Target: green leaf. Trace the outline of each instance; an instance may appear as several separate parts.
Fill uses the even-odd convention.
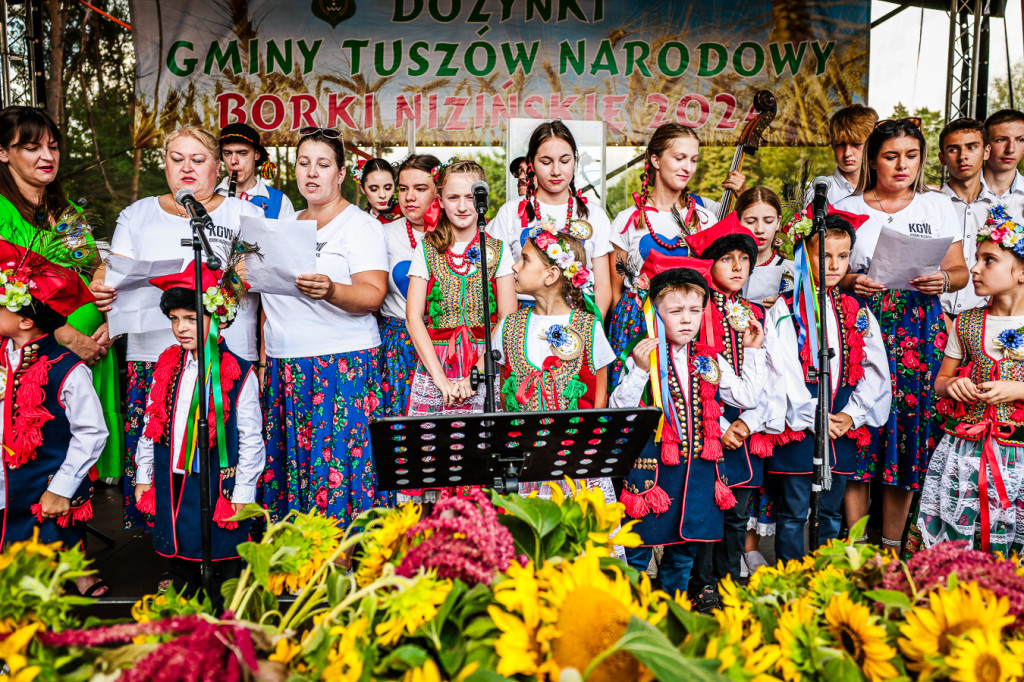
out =
[[[274,552],[274,546],[267,544],[259,544],[249,542],[238,545],[238,550],[240,554],[246,561],[252,569],[253,575],[262,585],[266,586],[268,582],[271,559]]]
[[[822,677],[830,682],[861,682],[865,679],[861,670],[851,658],[843,652],[839,652],[839,655],[831,656],[825,659],[822,669],[823,674]]]
[[[864,515],[848,532],[848,537],[851,544],[855,543],[857,539],[861,538],[865,534],[865,530],[868,523],[869,517]]]
[[[616,644],[593,661],[583,677],[588,677],[598,662],[615,651],[627,651],[645,666],[651,670],[660,682],[674,682],[685,679],[689,682],[709,682],[726,679],[716,672],[716,661],[689,659],[683,656],[667,638],[652,624],[633,615],[626,631]]]
[[[347,582],[346,575],[339,571],[328,575],[326,581],[328,603],[332,606],[336,606],[342,599],[346,592],[346,586]]]
[[[491,670],[481,668],[472,674],[465,678],[464,682],[513,682],[513,681]]]
[[[504,509],[514,516],[524,521],[542,538],[559,526],[562,520],[561,507],[553,501],[539,498],[525,498],[515,494],[511,494],[501,497],[492,492],[492,502],[497,506]]]
[[[381,662],[380,669],[385,670],[394,668],[403,671],[412,669],[423,665],[428,657],[428,652],[420,646],[409,644],[398,647],[391,651]]]
[[[878,589],[864,592],[864,596],[874,601],[881,603],[886,609],[893,608],[903,611],[909,610],[912,606],[910,599],[906,594],[898,591],[882,589]]]
[[[688,610],[680,606],[673,601],[668,601],[669,612],[685,631],[685,634],[689,636],[692,640],[697,641],[706,634],[712,634],[718,631],[718,623],[712,616]]]

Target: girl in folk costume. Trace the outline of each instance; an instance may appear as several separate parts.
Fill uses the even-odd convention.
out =
[[[776,535],[775,549],[779,560],[801,559],[804,555],[804,528],[808,515],[813,474],[814,431],[819,383],[813,373],[817,369],[819,324],[825,324],[829,348],[834,351],[830,363],[832,409],[829,419],[831,486],[822,492],[820,536],[823,542],[839,536],[846,478],[854,469],[859,457],[871,444],[868,428],[882,425],[888,417],[891,400],[891,384],[886,353],[876,319],[864,303],[835,287],[847,272],[850,252],[857,237],[854,229],[866,218],[830,209],[825,219],[825,241],[812,231],[812,219],[796,217],[784,228],[796,245],[797,278],[795,292],[784,296],[795,313],[790,322],[782,323],[790,328],[784,350],[802,369],[794,382],[789,371],[783,387],[788,399],[785,432],[776,438],[774,453],[766,465],[766,485],[775,503]],[[826,271],[826,311],[817,310],[818,261],[820,248],[825,249]]]
[[[584,265],[593,273],[596,303],[602,319],[611,305],[610,255],[612,248],[609,240],[611,227],[607,216],[600,207],[588,207],[585,198],[576,190],[574,175],[579,156],[575,140],[569,128],[560,119],[540,124],[530,137],[526,158],[527,170],[527,188],[525,197],[507,202],[498,211],[492,224],[493,233],[510,245],[514,259],[518,260],[532,230],[540,225],[549,232],[568,232],[584,244],[586,255]],[[532,301],[528,295],[519,294],[520,301]]]
[[[647,147],[640,193],[632,195],[636,206],[623,210],[614,219],[611,230],[611,240],[614,250],[611,272],[613,313],[608,326],[610,344],[620,357],[609,371],[609,384],[612,388],[618,383],[629,346],[645,336],[642,308],[647,289],[641,282],[640,274],[645,261],[652,252],[674,256],[686,256],[685,237],[713,224],[719,207],[717,203],[686,192],[689,181],[696,170],[699,154],[699,140],[693,129],[677,123],[666,123],[656,129]],[[741,192],[745,181],[742,174],[735,170],[724,185]]]
[[[510,250],[507,244],[488,234],[480,245],[472,183],[485,179],[483,170],[476,162],[457,160],[439,169],[436,178],[442,214],[435,228],[427,232],[410,268],[410,281],[407,305],[407,325],[420,359],[412,384],[408,415],[470,413],[483,411],[486,386],[482,383],[473,391],[469,376],[472,367],[483,368],[483,319],[487,314],[493,324],[516,309]],[[482,299],[481,249],[486,249],[488,301]],[[423,491],[409,490],[407,495],[418,496]],[[446,489],[441,491],[443,497],[452,492]]]
[[[471,187],[473,182],[484,179],[484,171],[475,161],[456,161],[438,170],[436,178],[442,214],[435,228],[427,233],[410,266],[410,280],[407,304],[407,325],[420,359],[413,380],[408,414],[412,415],[445,412],[480,412],[483,406],[484,390],[483,384],[474,392],[470,385],[469,372],[474,365],[482,366],[483,317],[486,313],[494,323],[515,308],[511,257],[508,244],[488,235],[483,246],[479,242]],[[482,301],[480,261],[482,248],[486,248],[489,288],[492,301]]]
[[[743,296],[749,300],[760,303],[768,309],[773,305],[779,294],[793,291],[794,263],[778,251],[782,241],[776,237],[781,226],[782,204],[777,194],[766,187],[754,187],[745,191],[737,198],[735,213],[740,223],[752,232],[757,244],[757,254],[751,276],[743,290]],[[782,268],[777,290],[775,286],[777,272],[774,268]]]
[[[3,420],[0,430],[3,443],[3,465],[0,469],[0,513],[2,517],[1,546],[30,539],[36,530],[42,543],[62,542],[65,547],[83,544],[87,521],[94,516],[91,501],[96,464],[107,437],[102,408],[87,367],[78,356],[58,343],[53,332],[66,324],[68,315],[94,300],[78,274],[59,266],[37,253],[38,243],[33,241],[29,250],[0,239],[0,362],[0,398]],[[108,587],[94,575],[75,579],[79,591],[87,596],[101,596]]]
[[[605,337],[594,299],[593,277],[585,265],[585,249],[579,239],[564,233],[551,233],[538,224],[531,232],[513,269],[516,291],[533,297],[537,304],[520,308],[502,320],[495,334],[495,347],[501,350],[503,405],[506,411],[551,411],[606,408],[606,367],[615,357]],[[609,478],[587,480],[586,485],[601,487],[608,501],[615,502],[615,491]],[[550,495],[551,489],[536,483],[520,483],[520,494],[539,491],[542,496]],[[569,485],[559,482],[567,494]]]
[[[891,414],[880,432],[878,448],[872,447],[871,456],[858,462],[845,502],[848,524],[867,514],[869,478],[882,477],[882,544],[899,549],[906,529],[914,492],[920,490],[930,455],[940,441],[942,420],[936,409],[933,387],[942,359],[947,334],[939,294],[962,289],[970,278],[963,254],[961,224],[948,196],[927,189],[924,184],[925,138],[916,119],[882,120],[870,134],[864,151],[861,180],[854,194],[836,203],[838,209],[869,217],[860,229],[850,259],[850,273],[841,284],[845,290],[868,301],[881,327],[889,358],[889,370],[894,382]],[[888,289],[867,275],[882,228],[916,239],[953,239],[937,270],[904,283],[910,288]]]
[[[367,212],[378,219],[383,225],[400,218],[402,214],[399,209],[398,202],[394,199],[397,174],[395,169],[389,162],[382,158],[374,158],[369,160],[361,159],[355,165],[352,174],[367,202]]]
[[[739,222],[736,214],[730,214],[724,221],[685,239],[691,252],[712,263],[710,302],[714,323],[716,348],[729,363],[736,374],[742,374],[744,363],[743,338],[750,319],[756,319],[765,329],[765,348],[770,378],[762,387],[756,408],[744,411],[726,404],[724,417],[730,423],[722,438],[723,456],[718,465],[723,482],[731,488],[738,504],[726,510],[723,541],[699,551],[691,581],[690,594],[697,595],[698,607],[710,605],[707,600],[717,598],[715,586],[721,578],[740,574],[748,521],[748,503],[753,492],[763,484],[763,461],[772,454],[772,441],[766,432],[779,433],[783,430],[786,404],[784,394],[772,392],[769,387],[782,385],[785,358],[776,341],[777,322],[790,313],[784,302],[778,300],[768,314],[761,305],[744,299],[739,293],[746,284],[758,254],[758,244],[753,233]]]
[[[714,307],[708,304],[711,261],[654,254],[646,262],[643,273],[650,280],[650,292],[643,306],[650,336],[636,345],[625,376],[610,398],[610,407],[637,407],[649,383],[654,404],[665,412],[657,431],[639,456],[624,483],[620,498],[630,517],[641,520],[634,530],[640,534],[644,546],[626,550],[628,563],[639,571],[647,568],[654,546],[665,545],[659,573],[665,591],[685,593],[698,544],[722,539],[723,511],[737,502],[723,478],[721,437],[729,425],[723,418],[723,400],[741,409],[754,409],[768,377],[761,324],[751,317],[742,339],[746,361],[740,376],[715,347]]]
[[[247,287],[236,274],[235,267],[249,247],[239,241],[224,272],[202,267],[203,311],[195,311],[195,280],[194,261],[182,272],[149,280],[162,291],[160,309],[169,318],[177,343],[165,349],[157,362],[145,415],[146,425],[135,456],[136,472],[135,500],[140,511],[154,516],[153,540],[155,552],[170,559],[168,572],[160,587],[176,581],[180,589],[197,589],[201,582],[199,563],[202,557],[197,423],[199,416],[197,347],[202,342],[207,371],[210,453],[210,489],[216,496],[211,529],[212,558],[217,563],[216,581],[238,576],[242,564],[236,546],[249,540],[250,520],[230,521],[245,504],[255,502],[257,481],[266,466],[258,381],[253,364],[230,351],[219,332],[232,323]]]
[[[412,378],[418,363],[418,356],[406,325],[406,302],[410,281],[409,271],[416,251],[420,248],[426,224],[433,228],[436,224],[440,209],[436,201],[436,190],[433,174],[441,163],[432,155],[415,154],[408,157],[400,164],[398,172],[398,205],[402,215],[398,219],[384,223],[384,233],[387,244],[389,268],[388,291],[380,311],[380,327],[384,361],[382,376],[383,407],[385,416],[404,416],[407,412]],[[373,171],[377,175],[382,175],[384,171]]]
[[[957,318],[936,383],[936,390],[943,398],[938,407],[947,418],[944,437],[932,455],[924,483],[917,523],[925,547],[949,540],[966,540],[978,550],[1024,553],[1024,405],[1024,226],[1012,220],[1003,205],[992,207],[988,221],[979,229],[977,260],[971,271],[977,295],[990,297],[988,306],[962,312]]]

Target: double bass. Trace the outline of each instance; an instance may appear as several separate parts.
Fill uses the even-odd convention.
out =
[[[777,102],[773,93],[767,90],[761,90],[756,93],[753,102],[753,108],[758,114],[744,124],[739,141],[736,147],[733,160],[729,172],[741,169],[746,154],[755,155],[763,140],[763,134],[777,115]],[[718,221],[724,220],[731,210],[734,194],[731,189],[725,189],[717,217]]]

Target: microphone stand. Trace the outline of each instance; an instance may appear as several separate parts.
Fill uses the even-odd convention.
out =
[[[818,273],[816,294],[822,322],[818,326],[818,369],[812,373],[817,381],[818,388],[813,459],[813,474],[810,498],[810,521],[809,537],[812,553],[820,544],[820,515],[822,490],[831,490],[832,476],[829,460],[831,441],[829,430],[832,395],[831,362],[834,352],[828,345],[827,324],[827,297],[824,210],[814,212],[812,233],[818,234]]]
[[[202,265],[205,252],[207,265],[214,270],[220,269],[220,260],[212,251],[206,237],[205,227],[212,222],[208,215],[197,213],[190,202],[184,202],[185,207],[190,216],[191,238],[181,240],[182,246],[191,246],[194,256],[195,304],[200,328],[197,337],[196,357],[198,365],[197,387],[199,411],[197,425],[197,443],[199,459],[200,519],[202,555],[201,560],[201,572],[203,589],[212,601],[215,597],[212,587],[212,543],[211,532],[212,516],[210,475],[211,471],[209,432],[205,342],[210,330],[202,330],[202,321],[205,316],[202,285]]]
[[[481,285],[482,289],[484,342],[484,364],[483,379],[485,386],[484,412],[489,413],[495,412],[495,405],[494,384],[497,374],[491,334],[490,313],[490,287],[488,286],[487,265],[486,234],[485,230],[486,222],[485,214],[487,209],[485,203],[479,203],[477,207],[477,226],[479,238]],[[481,380],[480,374],[475,366],[471,369],[470,378],[471,384],[475,391]]]

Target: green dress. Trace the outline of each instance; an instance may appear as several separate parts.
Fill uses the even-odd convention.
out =
[[[103,451],[96,466],[100,478],[117,478],[123,475],[122,459],[124,450],[124,426],[119,381],[118,363],[115,352],[109,352],[97,364],[90,367],[95,388],[99,396],[103,410],[105,423],[109,434]],[[0,237],[8,239],[22,247],[28,247],[24,235],[31,234],[31,226],[23,218],[11,202],[0,195]],[[91,336],[104,322],[103,316],[95,304],[90,303],[78,309],[68,319],[68,323],[79,332]],[[57,262],[66,267],[68,263]],[[90,244],[93,237],[89,236]]]

